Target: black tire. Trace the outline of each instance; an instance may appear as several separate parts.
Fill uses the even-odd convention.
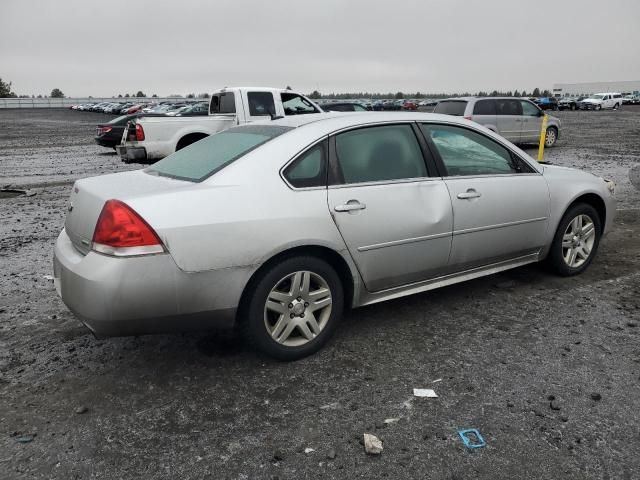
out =
[[[597,105],[593,108],[598,111],[602,109],[602,106],[601,105]]]
[[[576,109],[576,105],[571,104],[570,106],[570,110],[575,111]]]
[[[561,276],[572,276],[582,273],[591,263],[597,252],[602,231],[601,221],[597,212],[591,205],[583,203],[578,203],[569,208],[569,209],[562,218],[559,224],[546,260],[547,265],[557,274]],[[580,215],[586,215],[592,220],[595,230],[594,241],[588,256],[581,265],[574,267],[570,266],[565,259],[563,253],[563,237],[571,222]]]
[[[258,274],[258,277],[252,280],[248,288],[245,301],[247,306],[240,314],[240,325],[242,333],[248,342],[260,351],[279,360],[290,361],[303,358],[316,352],[324,346],[334,333],[341,319],[344,308],[344,294],[342,282],[333,267],[325,261],[316,257],[308,256],[297,256],[287,258]],[[279,285],[282,280],[293,273],[302,271],[309,272],[320,277],[325,281],[330,291],[331,303],[330,313],[324,326],[313,340],[304,340],[301,331],[296,328],[295,332],[304,343],[298,346],[284,345],[274,340],[267,328],[267,314],[265,306],[272,289]]]

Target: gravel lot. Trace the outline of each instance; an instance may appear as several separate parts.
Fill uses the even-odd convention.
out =
[[[619,209],[615,230],[602,242],[599,255],[586,273],[576,278],[559,278],[533,266],[349,312],[333,341],[317,355],[295,363],[278,363],[260,356],[227,333],[164,335],[96,340],[63,306],[50,280],[52,247],[61,228],[73,179],[140,167],[122,164],[112,152],[91,143],[95,126],[106,115],[54,110],[0,110],[0,184],[29,189],[33,196],[0,197],[0,479],[117,479],[273,479],[329,478],[452,479],[640,479],[640,272],[640,108],[629,107],[617,112],[558,112],[564,128],[557,146],[546,153],[555,164],[575,166],[616,180]],[[465,449],[456,431],[476,427],[487,441],[485,448]],[[361,444],[363,433],[373,433],[385,442],[381,456],[367,456]],[[413,388],[434,388],[440,398],[413,398]]]

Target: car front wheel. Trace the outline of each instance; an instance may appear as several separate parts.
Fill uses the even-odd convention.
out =
[[[552,269],[561,276],[570,276],[578,274],[584,271],[592,261],[597,251],[601,235],[601,225],[598,213],[591,205],[581,203],[575,205],[568,210],[563,217],[556,232],[547,260]]]
[[[557,129],[554,127],[549,127],[546,132],[545,139],[545,147],[551,147],[556,143],[557,139]]]
[[[333,267],[323,260],[315,257],[299,256],[288,258],[261,273],[256,282],[254,291],[249,293],[248,306],[245,316],[242,320],[246,336],[251,343],[264,353],[280,360],[297,360],[316,352],[327,342],[335,330],[342,316],[344,301],[343,287],[339,277]]]

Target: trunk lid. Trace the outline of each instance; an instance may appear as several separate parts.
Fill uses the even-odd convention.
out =
[[[151,194],[187,188],[193,184],[189,182],[163,177],[153,176],[138,170],[139,171],[126,172],[88,178],[76,181],[72,189],[65,222],[65,229],[74,246],[83,254],[87,254],[91,249],[91,243],[98,218],[106,201],[110,199],[117,199],[126,202],[130,199]]]

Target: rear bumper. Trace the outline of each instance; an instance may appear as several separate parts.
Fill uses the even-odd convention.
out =
[[[147,153],[145,147],[135,147],[120,145],[115,147],[118,154],[121,158],[124,163],[147,161]]]
[[[111,140],[106,138],[95,136],[94,139],[95,143],[101,146],[110,148],[114,148],[119,142],[119,140]]]
[[[83,255],[72,244],[64,229],[57,239],[54,251],[54,282],[58,293],[69,309],[97,336],[118,336],[193,330],[203,330],[232,327],[235,321],[236,311],[242,291],[252,272],[249,268],[227,269],[193,273],[188,273],[179,269],[169,254],[122,258],[111,257],[94,252]]]

